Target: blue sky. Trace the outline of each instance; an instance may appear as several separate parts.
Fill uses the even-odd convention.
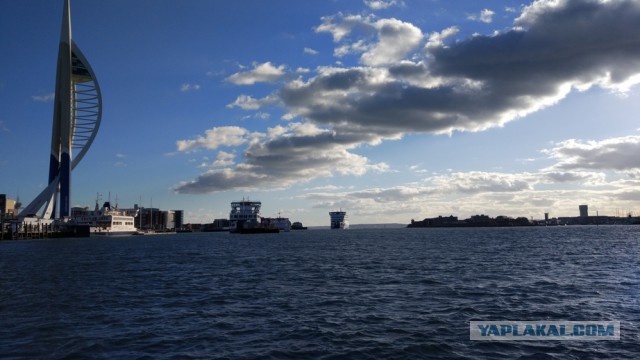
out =
[[[613,215],[640,214],[640,90],[640,4],[636,1],[458,1],[418,0],[283,1],[71,0],[72,36],[95,70],[103,95],[103,122],[93,146],[72,174],[72,205],[93,206],[97,193],[119,199],[120,207],[145,206],[185,210],[186,222],[207,222],[228,216],[230,202],[244,197],[263,201],[263,216],[285,216],[308,225],[328,225],[328,210],[347,209],[353,223],[408,223],[412,219],[453,214],[463,218],[477,213],[542,218],[545,211],[554,216],[577,216],[579,204],[588,204],[592,213]],[[46,186],[58,41],[63,1],[24,0],[0,2],[0,25],[0,191],[28,203]]]

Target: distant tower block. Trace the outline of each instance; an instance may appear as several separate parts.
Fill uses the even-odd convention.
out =
[[[70,216],[71,198],[71,172],[84,156],[94,140],[100,126],[102,109],[102,99],[100,89],[94,73],[89,63],[71,37],[71,25],[69,0],[65,0],[64,4],[61,33],[57,63],[56,81],[48,185],[32,202],[23,209],[20,216],[35,215],[41,210],[41,218],[56,218],[56,204],[58,203],[60,217]],[[73,157],[73,151],[77,151],[77,155]]]
[[[584,218],[588,217],[588,205],[579,205],[579,209],[580,217],[584,217]]]

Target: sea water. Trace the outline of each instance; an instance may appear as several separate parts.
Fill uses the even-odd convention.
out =
[[[276,234],[245,235],[222,233],[201,233],[113,238],[86,238],[0,242],[0,358],[228,358],[237,359],[270,358],[380,359],[451,358],[637,358],[640,354],[640,226],[579,226],[571,227],[310,230]],[[471,341],[469,333],[469,321],[621,321],[620,341]]]

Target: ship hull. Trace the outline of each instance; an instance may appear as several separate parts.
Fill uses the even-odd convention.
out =
[[[137,233],[137,229],[129,230],[113,230],[115,231],[100,229],[100,230],[93,228],[91,228],[90,233],[90,237],[120,237],[129,236],[133,235]]]
[[[256,234],[275,233],[279,233],[280,231],[279,229],[275,228],[241,228],[243,229],[238,229],[234,231],[231,232],[233,233],[246,234]]]

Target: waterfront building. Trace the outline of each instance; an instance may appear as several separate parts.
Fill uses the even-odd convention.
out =
[[[581,218],[587,218],[589,217],[588,212],[588,205],[579,205],[579,213]]]
[[[174,214],[173,213],[173,218],[174,226],[175,230],[180,230],[184,228],[184,210],[172,210]]]
[[[136,227],[142,230],[151,230],[149,231],[166,230],[166,222],[167,218],[164,213],[158,208],[139,208],[139,215],[136,221]]]
[[[18,217],[23,218],[36,215],[44,219],[64,218],[71,216],[71,172],[82,159],[92,144],[100,125],[102,109],[102,98],[98,82],[93,70],[86,58],[72,38],[70,8],[69,0],[65,0],[64,5],[57,63],[49,172],[47,187],[30,203],[26,206]]]
[[[184,210],[162,210],[158,208],[145,208],[141,207],[137,204],[134,204],[134,208],[121,210],[127,214],[135,217],[135,227],[144,231],[171,231],[182,230],[184,227],[183,219],[184,219]]]
[[[163,226],[160,230],[167,231],[172,231],[181,230],[183,227],[183,210],[168,210],[166,211],[161,211],[163,218],[162,222]]]
[[[214,219],[213,223],[211,225],[212,228],[214,229],[223,230],[227,230],[228,232],[230,225],[230,220],[228,219]]]
[[[167,211],[163,211],[165,227],[165,230],[174,230],[176,229],[175,220],[175,211],[173,210],[169,210]]]
[[[17,209],[16,204],[20,204],[15,200],[11,199],[6,196],[6,194],[0,194],[0,215],[3,219],[7,219],[12,218],[16,215],[15,213]]]

